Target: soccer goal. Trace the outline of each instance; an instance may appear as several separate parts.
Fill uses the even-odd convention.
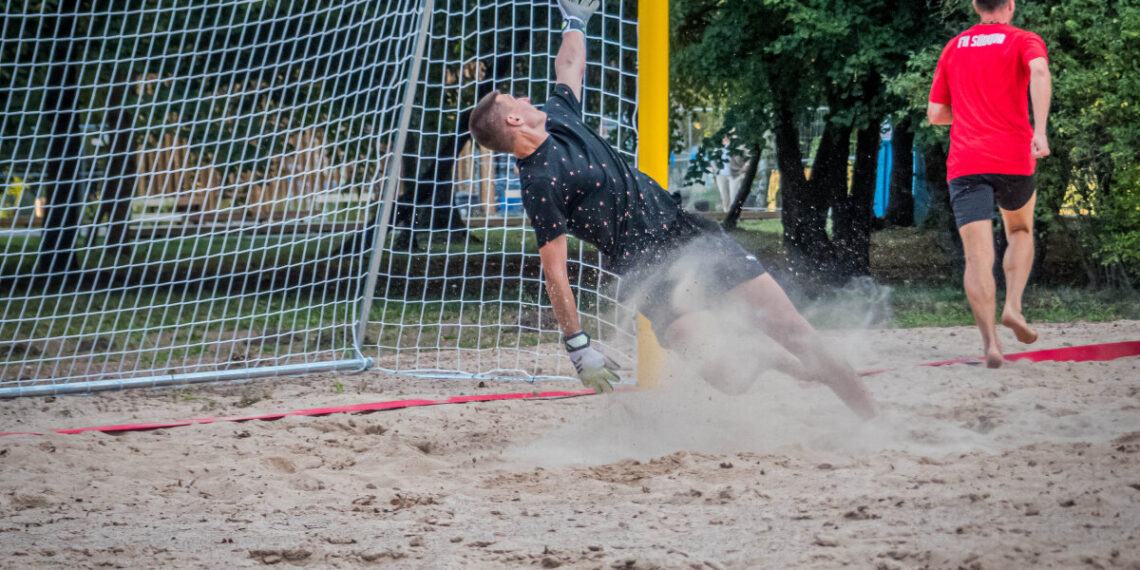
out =
[[[387,0],[383,2],[259,2],[151,0],[124,10],[85,0],[52,0],[7,6],[0,41],[0,303],[0,397],[373,368],[412,374],[530,379],[573,376],[545,293],[535,243],[523,215],[513,157],[484,151],[470,139],[466,120],[481,95],[495,88],[542,102],[553,87],[558,15],[548,1],[480,0]],[[585,99],[586,121],[634,162],[638,156],[639,9],[633,0],[611,0],[591,23]],[[593,248],[574,243],[570,269],[586,329],[625,364],[636,361],[634,317],[615,300],[619,283]],[[660,112],[659,152],[667,157],[667,118]]]

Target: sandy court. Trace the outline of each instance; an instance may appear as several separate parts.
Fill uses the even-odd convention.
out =
[[[671,378],[657,391],[545,401],[512,401],[196,426],[122,434],[19,435],[0,438],[0,567],[327,567],[490,568],[508,566],[604,568],[1140,568],[1140,357],[1105,363],[1016,363],[997,371],[963,365],[927,369],[914,364],[977,354],[979,341],[973,328],[829,331],[857,368],[898,368],[867,379],[884,413],[862,424],[825,389],[768,372],[743,396],[727,397],[695,379]],[[364,374],[0,402],[0,433],[257,413],[410,398],[580,388],[576,382],[518,383],[429,380]],[[1140,321],[1042,326],[1036,349],[1140,339]],[[1009,353],[1025,349],[1008,337]]]

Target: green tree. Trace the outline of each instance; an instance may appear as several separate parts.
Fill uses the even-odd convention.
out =
[[[1140,55],[1140,3],[1135,0],[1055,0],[1028,6],[1022,13],[1024,25],[1042,35],[1050,49],[1050,60],[1054,78],[1053,110],[1049,122],[1053,156],[1039,163],[1039,191],[1048,221],[1070,236],[1076,234],[1089,259],[1097,260],[1098,266],[1086,265],[1091,283],[1129,286],[1140,274],[1140,170]],[[1057,214],[1063,211],[1077,216]]]
[[[771,129],[775,137],[783,200],[784,242],[795,270],[841,279],[869,273],[869,245],[879,125],[898,101],[883,86],[903,69],[911,51],[922,45],[938,23],[927,4],[897,0],[850,2],[836,0],[674,0],[673,93],[686,108],[712,104],[722,106],[748,146],[760,146],[764,132]],[[827,108],[826,124],[811,162],[810,177],[804,173],[810,149],[802,148],[799,127],[808,112],[821,107]],[[849,186],[847,168],[852,149],[856,160]],[[827,232],[828,212],[832,215],[834,232]]]

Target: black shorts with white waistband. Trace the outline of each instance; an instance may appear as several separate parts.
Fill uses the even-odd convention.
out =
[[[992,218],[995,200],[1002,209],[1010,211],[1019,209],[1026,205],[1035,192],[1035,175],[976,174],[963,176],[950,180],[949,185],[950,199],[958,228],[966,224]]]

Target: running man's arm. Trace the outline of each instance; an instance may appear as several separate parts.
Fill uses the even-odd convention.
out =
[[[1046,126],[1051,100],[1051,75],[1046,58],[1040,57],[1029,62],[1030,72],[1030,90],[1034,127],[1034,134],[1032,144],[1032,154],[1034,158],[1042,158],[1049,155],[1050,151],[1046,131]]]
[[[932,125],[950,125],[953,121],[953,115],[951,106],[944,104],[932,102],[928,102],[927,117]]]
[[[581,100],[582,85],[586,68],[586,48],[584,32],[576,29],[568,29],[563,35],[561,45],[555,63],[556,78],[557,82],[567,85],[578,99]]]
[[[949,81],[946,75],[946,61],[949,49],[953,41],[943,49],[936,67],[930,93],[928,98],[927,117],[932,125],[949,125],[953,123],[952,98]]]
[[[546,281],[546,289],[551,301],[554,312],[564,336],[572,335],[582,330],[580,324],[576,303],[569,281],[567,269],[567,236],[563,234],[539,248],[541,263]]]

